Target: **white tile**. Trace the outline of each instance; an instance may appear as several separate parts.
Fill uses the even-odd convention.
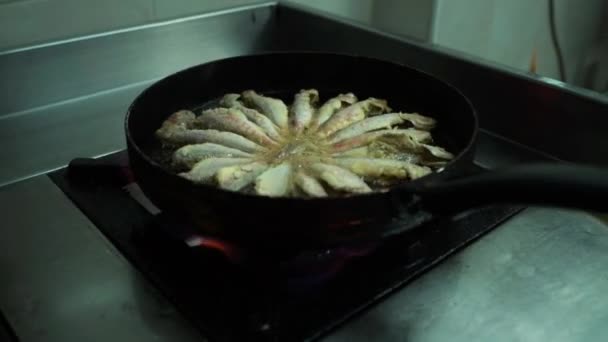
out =
[[[433,15],[435,4],[435,0],[375,0],[373,3],[373,9],[372,22],[374,27],[395,34],[416,38],[420,40],[429,40],[431,32]]]
[[[371,22],[372,14],[373,0],[288,0],[291,2],[323,11],[342,17],[367,24]]]
[[[462,0],[458,1],[438,0],[438,8],[435,20],[435,32],[433,41],[438,44],[522,70],[528,70],[533,50],[537,50],[537,72],[542,75],[554,78],[559,78],[555,51],[552,44],[549,24],[548,5],[547,1],[511,0]],[[580,1],[576,0],[555,0],[557,30],[564,57],[568,82],[573,82],[585,53],[598,34],[601,18],[600,14],[603,0]]]

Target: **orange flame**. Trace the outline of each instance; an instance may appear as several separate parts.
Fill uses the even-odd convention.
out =
[[[220,252],[234,262],[238,262],[240,259],[240,255],[236,248],[232,245],[226,242],[216,239],[208,237],[194,236],[188,239],[187,239],[186,243],[191,247],[196,247],[200,246],[216,250]]]

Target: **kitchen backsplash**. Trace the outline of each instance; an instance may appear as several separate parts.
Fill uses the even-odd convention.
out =
[[[101,1],[89,0],[0,0],[0,51],[91,34],[206,12],[226,8],[263,2],[263,0],[105,0]],[[365,23],[370,23],[373,0],[299,0],[292,1]]]
[[[99,1],[93,0],[22,0],[4,1],[0,0],[0,50],[10,49],[117,29],[209,11],[260,2],[260,0],[108,0]]]
[[[448,47],[523,70],[528,70],[533,52],[537,51],[537,72],[544,76],[559,78],[556,55],[551,39],[549,16],[549,0],[438,0],[432,41],[439,45]],[[566,80],[570,83],[580,83],[580,76],[584,72],[583,59],[598,38],[602,16],[600,14],[607,1],[601,0],[554,0],[556,32],[562,50],[566,74]]]
[[[291,2],[332,13],[395,34],[430,42],[522,70],[528,70],[533,52],[537,53],[537,72],[544,76],[559,78],[556,55],[551,40],[547,0],[310,0],[287,0]],[[86,0],[0,0],[0,51],[127,27],[226,8],[262,2],[258,0],[106,0],[102,1]],[[586,56],[599,36],[603,10],[608,10],[605,0],[555,0],[557,32],[563,53],[566,72],[568,82],[580,85],[588,74]]]

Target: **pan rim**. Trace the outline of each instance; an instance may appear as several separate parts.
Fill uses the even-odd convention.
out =
[[[410,192],[414,193],[419,186],[435,181],[441,182],[443,180],[437,179],[438,171],[405,183],[392,186],[386,191],[374,191],[369,193],[347,194],[339,196],[317,197],[312,198],[302,197],[275,197],[265,196],[221,189],[215,186],[204,184],[195,184],[169,171],[143,151],[132,136],[129,123],[131,115],[136,107],[149,92],[163,82],[167,82],[178,76],[210,64],[257,57],[287,55],[305,55],[328,56],[343,58],[353,58],[378,63],[390,64],[402,68],[406,68],[444,86],[465,102],[471,114],[473,123],[473,132],[469,137],[467,143],[454,158],[445,165],[444,170],[451,169],[457,163],[475,146],[479,130],[479,121],[476,110],[471,101],[463,92],[449,82],[417,68],[391,60],[359,54],[349,53],[292,50],[288,51],[263,52],[244,54],[212,60],[187,67],[167,75],[149,85],[136,96],[130,103],[124,118],[124,127],[128,148],[134,151],[150,166],[167,176],[182,182],[186,182],[191,186],[213,191],[232,196],[255,199],[259,201],[278,202],[289,202],[298,203],[312,201],[332,201],[337,199],[344,200],[378,197],[397,193]]]

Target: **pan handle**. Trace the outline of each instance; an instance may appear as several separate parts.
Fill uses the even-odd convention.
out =
[[[480,206],[492,204],[522,204],[580,209],[601,212],[608,212],[608,170],[589,166],[578,166],[570,164],[552,163],[541,163],[510,167],[506,169],[486,171],[476,175],[451,180],[428,183],[414,189],[420,195],[424,202],[437,209],[450,212],[458,212]]]

